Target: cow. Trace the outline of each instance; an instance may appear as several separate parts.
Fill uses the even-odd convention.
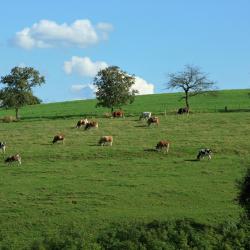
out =
[[[113,141],[113,137],[111,136],[102,136],[99,141],[99,145],[104,146],[104,145],[108,145],[112,146]]]
[[[151,117],[151,112],[142,112],[139,117],[139,120],[146,119],[152,118]]]
[[[21,156],[19,154],[15,154],[15,155],[7,157],[5,160],[5,164],[6,163],[10,164],[14,162],[18,162],[20,166],[21,164]]]
[[[187,107],[183,107],[185,108],[179,108],[177,112],[177,114],[186,114],[184,113],[189,114],[189,108]]]
[[[161,140],[161,141],[157,143],[156,148],[156,150],[161,151],[163,150],[168,153],[170,145],[170,142],[168,141]]]
[[[89,121],[85,126],[85,130],[87,130],[91,128],[98,128],[99,124],[98,126],[98,122],[94,121]]]
[[[64,145],[65,136],[62,134],[57,134],[59,135],[55,135],[52,142],[53,144],[59,141],[63,141],[62,142]]]
[[[204,149],[199,150],[197,157],[197,160],[205,159],[204,158],[206,155],[210,161],[211,159],[211,153],[212,153],[211,149],[206,148]]]
[[[6,143],[4,142],[0,142],[0,150],[1,150],[4,155],[5,153],[6,147]]]
[[[124,118],[125,116],[124,117],[124,112],[122,111],[115,111],[112,113],[112,117],[115,118],[122,118],[120,117]]]
[[[78,121],[76,127],[76,128],[80,128],[88,123],[88,120],[86,119],[82,119]]]
[[[150,126],[152,124],[156,124],[158,127],[159,123],[159,118],[157,117],[150,117],[147,121],[148,126]]]

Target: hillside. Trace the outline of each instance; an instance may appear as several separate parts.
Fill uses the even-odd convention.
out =
[[[96,100],[83,100],[79,101],[76,101],[57,103],[44,104],[31,106],[27,106],[21,109],[20,115],[24,118],[58,118],[62,117],[65,118],[87,116],[103,116],[104,112],[109,112],[109,110],[104,108],[95,108]],[[190,102],[192,111],[197,112],[217,112],[224,109],[226,105],[229,110],[250,109],[250,99],[249,95],[250,90],[225,90],[221,91],[216,91],[214,95],[203,95],[192,97]],[[133,104],[125,106],[124,109],[127,114],[136,115],[143,111],[150,111],[156,114],[163,114],[165,111],[170,112],[175,112],[178,107],[184,106],[184,101],[179,98],[183,95],[180,93],[174,93],[172,94],[168,93],[166,94],[158,94],[141,96],[137,96],[135,101]],[[0,109],[0,117],[7,114],[15,115],[13,110],[6,110]]]
[[[248,90],[220,91],[216,97],[206,96],[195,97],[192,101],[192,110],[197,111],[187,116],[178,116],[171,112],[181,105],[176,98],[180,94],[163,94],[137,97],[135,103],[124,109],[130,115],[124,119],[111,119],[102,117],[106,109],[94,109],[95,100],[36,105],[23,108],[20,113],[24,119],[19,122],[0,123],[0,141],[7,141],[7,156],[18,152],[22,157],[22,166],[9,166],[0,160],[0,224],[0,242],[9,242],[17,250],[46,233],[52,232],[63,226],[74,224],[76,228],[82,228],[88,237],[92,237],[101,229],[113,222],[150,221],[155,219],[164,220],[170,219],[191,218],[199,222],[215,225],[224,221],[237,221],[242,211],[235,200],[238,192],[236,183],[244,174],[249,162],[250,141],[246,139],[250,136],[250,117],[248,112],[215,112],[215,107],[223,109],[225,105],[237,111],[249,108]],[[160,126],[147,127],[145,121],[137,121],[139,112],[148,110],[160,115]],[[87,131],[74,128],[80,116],[92,117],[99,122],[99,128]],[[208,146],[214,151],[212,160],[196,161],[197,150]],[[154,151],[156,143],[163,139],[171,140],[169,155]],[[101,135],[112,135],[114,139],[113,147],[99,147],[97,143]],[[65,144],[52,145],[53,136],[58,133],[65,133]],[[1,110],[1,117],[12,112]],[[165,106],[168,110],[166,117],[163,115]]]

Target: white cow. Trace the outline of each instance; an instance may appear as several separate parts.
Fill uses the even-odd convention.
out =
[[[1,149],[3,153],[5,153],[6,147],[6,143],[4,142],[0,142],[0,149]]]
[[[142,120],[149,119],[150,118],[152,114],[150,113],[152,112],[142,112],[140,115],[139,120],[144,119]]]

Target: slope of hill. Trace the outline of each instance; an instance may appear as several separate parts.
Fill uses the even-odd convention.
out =
[[[105,112],[109,112],[109,110],[105,108],[95,108],[96,100],[83,100],[79,101],[76,101],[57,103],[44,104],[31,106],[27,106],[21,109],[20,113],[23,118],[50,118],[90,116],[102,116]],[[221,91],[216,91],[214,95],[203,95],[192,97],[190,102],[192,111],[197,112],[216,112],[222,110],[227,106],[229,110],[250,109],[250,99],[249,94],[250,90],[225,90]],[[181,93],[175,93],[171,94],[158,94],[141,96],[137,96],[135,102],[130,105],[124,106],[124,109],[127,114],[136,115],[143,111],[150,111],[156,114],[163,114],[165,111],[170,112],[176,112],[177,108],[184,106],[184,101],[180,99],[182,95]],[[14,110],[8,110],[0,109],[0,117],[6,114],[14,114]]]
[[[9,241],[17,249],[36,238],[59,227],[73,223],[91,236],[110,222],[131,221],[149,221],[155,219],[164,220],[190,217],[197,221],[213,224],[224,221],[237,221],[242,211],[235,201],[238,192],[236,181],[241,179],[250,161],[249,154],[250,148],[249,133],[250,115],[245,112],[213,112],[215,106],[223,109],[224,105],[238,109],[243,107],[248,109],[248,90],[219,92],[217,97],[200,96],[192,100],[193,110],[204,111],[185,116],[178,116],[170,112],[181,106],[176,97],[180,94],[166,94],[137,97],[136,102],[124,109],[127,113],[137,115],[119,119],[110,119],[101,117],[107,109],[94,109],[95,100],[37,105],[23,108],[21,114],[25,119],[18,122],[0,124],[0,141],[7,141],[7,156],[19,152],[23,158],[21,167],[15,165],[9,166],[0,161],[0,224],[0,241]],[[145,121],[138,121],[138,112],[148,110],[158,114],[163,112],[165,107],[170,111],[166,116],[160,115],[160,126],[147,127]],[[75,128],[78,117],[86,114],[92,116],[98,115],[99,128],[87,131]],[[197,150],[206,146],[213,150],[213,160],[196,161]],[[163,139],[171,140],[169,155],[154,151],[156,143]],[[114,135],[113,147],[101,147],[96,144],[102,135]],[[65,145],[51,143],[53,136],[59,132],[64,133],[66,138]],[[10,113],[2,110],[1,115]],[[68,119],[55,119],[64,116]]]

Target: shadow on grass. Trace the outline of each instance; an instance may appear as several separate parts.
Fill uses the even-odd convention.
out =
[[[97,144],[88,144],[88,146],[95,147],[100,147],[100,145],[96,143]]]
[[[145,128],[149,126],[145,125],[136,125],[133,127],[144,127]]]
[[[219,109],[218,112],[223,113],[230,113],[245,112],[250,112],[250,109],[244,108],[241,109],[241,108],[237,109],[226,109],[228,110],[223,109]]]
[[[159,152],[157,150],[153,148],[148,148],[150,149],[144,149],[145,152]]]
[[[191,162],[201,162],[199,160],[195,159],[188,159],[184,161]]]

